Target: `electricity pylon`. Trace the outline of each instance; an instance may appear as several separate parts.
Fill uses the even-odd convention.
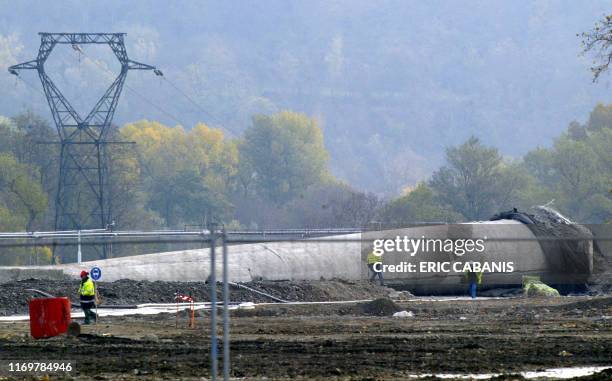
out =
[[[8,69],[11,74],[18,75],[20,70],[28,69],[37,71],[58,132],[61,147],[58,186],[55,201],[55,230],[77,230],[97,228],[107,228],[112,221],[111,199],[109,193],[109,182],[106,145],[116,143],[107,140],[108,131],[125,81],[129,70],[152,70],[158,76],[164,75],[156,67],[128,59],[124,41],[125,33],[40,33],[41,43],[36,59],[12,66]],[[115,79],[86,117],[79,115],[45,71],[45,62],[57,44],[68,44],[80,51],[80,46],[88,44],[108,45],[121,64],[121,70]],[[104,257],[108,256],[105,248]]]

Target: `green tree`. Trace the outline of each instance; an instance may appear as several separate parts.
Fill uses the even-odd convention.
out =
[[[6,206],[0,204],[0,231],[6,232],[7,231],[20,231],[24,230],[24,221],[23,216],[16,215],[13,211],[9,210]],[[0,197],[4,198],[5,197],[0,193]]]
[[[23,112],[12,118],[18,136],[15,140],[15,144],[12,151],[17,160],[21,163],[27,164],[35,169],[40,184],[46,192],[50,193],[54,192],[57,185],[59,150],[59,144],[52,144],[58,141],[57,133],[49,124],[45,119],[31,112]]]
[[[0,152],[11,152],[15,144],[16,140],[17,131],[14,122],[9,118],[0,115]]]
[[[374,221],[378,210],[381,205],[381,200],[374,194],[357,191],[344,183],[336,181],[327,181],[310,187],[301,195],[295,198],[283,207],[288,218],[287,225],[294,227],[315,228],[353,228],[368,227],[370,223]]]
[[[606,129],[612,129],[612,104],[608,105],[598,104],[592,111],[589,116],[589,119],[584,127],[588,132],[595,132],[600,131]]]
[[[384,206],[380,212],[380,220],[385,226],[394,227],[406,226],[418,222],[456,222],[462,219],[461,215],[453,211],[450,207],[439,202],[431,188],[425,182],[420,182],[414,189],[410,189],[404,195],[392,200]]]
[[[283,204],[304,192],[309,186],[320,182],[328,176],[327,165],[329,156],[324,145],[323,134],[316,121],[302,114],[285,111],[271,116],[254,116],[252,126],[246,130],[243,142],[240,146],[241,168],[240,172],[243,179],[252,179],[257,193],[278,204]]]
[[[136,142],[138,165],[147,206],[161,216],[168,227],[179,227],[184,223],[199,223],[212,220],[226,220],[231,210],[231,204],[228,199],[233,179],[236,174],[238,155],[235,144],[224,139],[223,133],[219,130],[209,128],[203,124],[199,124],[187,133],[182,127],[168,127],[156,122],[140,121],[123,127],[120,134],[124,139]]]
[[[55,157],[47,157],[46,153],[53,146],[37,144],[44,134],[50,131],[47,124],[40,118],[30,113],[23,113],[13,118],[0,117],[0,231],[31,231],[49,227],[49,221],[44,219],[50,216],[47,199],[47,194],[51,189],[51,181],[57,179],[50,169],[55,161]],[[13,247],[0,249],[0,264],[8,265],[47,264],[51,262],[51,250],[47,247]]]
[[[107,162],[109,181],[108,194],[111,206],[111,215],[117,229],[151,229],[158,228],[162,225],[158,216],[153,212],[145,207],[146,199],[146,192],[142,185],[142,170],[137,149],[133,145],[123,144],[107,145]],[[114,141],[126,140],[117,127],[110,128],[108,139]]]
[[[18,163],[16,159],[11,155],[3,152],[0,156],[0,201],[4,204],[5,208],[9,209],[14,216],[19,218],[22,222],[21,226],[15,226],[20,230],[24,229],[31,232],[37,219],[46,211],[47,205],[47,197],[40,185],[30,174],[32,170],[27,165]]]
[[[598,104],[592,111],[586,124],[582,125],[577,122],[570,123],[567,132],[556,139],[553,146],[548,149],[538,148],[525,155],[524,164],[525,168],[533,174],[537,180],[539,188],[548,193],[550,198],[555,200],[555,206],[562,212],[579,222],[601,223],[612,219],[612,155],[612,105],[606,105]]]
[[[519,171],[513,166],[503,162],[502,158],[497,149],[484,146],[476,137],[472,137],[460,146],[448,148],[446,152],[447,165],[440,168],[432,176],[429,185],[434,191],[439,201],[444,205],[448,205],[468,220],[487,219],[498,210],[513,207],[520,198],[521,189],[526,186],[526,174]]]

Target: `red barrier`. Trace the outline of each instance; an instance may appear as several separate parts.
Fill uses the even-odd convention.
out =
[[[30,300],[29,304],[30,326],[31,336],[36,339],[51,337],[56,336],[67,331],[68,326],[71,321],[70,308],[70,303],[68,298],[64,297],[59,297],[55,298],[37,298]]]
[[[179,302],[190,302],[189,311],[189,328],[195,329],[195,304],[194,299],[190,296],[175,293],[175,299],[177,303],[176,308],[176,328],[178,328],[179,314]]]

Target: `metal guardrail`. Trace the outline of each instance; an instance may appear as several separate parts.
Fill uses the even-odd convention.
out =
[[[99,229],[92,229],[90,230],[54,231],[38,232],[10,232],[0,233],[0,239],[33,239],[56,238],[110,238],[133,237],[194,237],[209,236],[213,233],[207,229],[195,231],[173,230],[145,231],[114,231]],[[267,230],[228,230],[224,233],[229,236],[235,235],[252,236],[270,236],[287,235],[302,236],[306,237],[310,236],[333,235],[359,233],[364,231],[363,229],[351,228],[344,228],[340,229],[289,229]],[[216,230],[215,233],[220,234],[222,230]]]
[[[85,230],[30,232],[0,232],[0,241],[7,240],[35,240],[39,241],[52,240],[76,240],[80,238],[84,240],[102,239],[108,240],[100,242],[110,242],[114,239],[176,238],[178,242],[200,242],[204,239],[208,240],[213,233],[217,235],[224,234],[228,237],[228,241],[237,242],[248,242],[274,240],[300,240],[312,238],[320,238],[324,242],[328,236],[330,240],[337,241],[333,236],[361,233],[376,233],[374,231],[357,228],[341,228],[337,229],[288,229],[266,230],[218,230],[212,231],[207,229],[196,231],[172,230],[144,231],[112,231],[99,229]],[[584,240],[591,239],[595,237],[586,235],[582,237],[568,237],[546,236],[514,238],[494,237],[489,237],[490,240],[508,241],[517,240]],[[600,237],[596,240],[611,240],[612,236]],[[122,242],[128,243],[133,241],[127,240]],[[193,237],[192,241],[188,239]],[[354,239],[358,241],[363,239]]]
[[[221,229],[213,231],[207,229],[196,231],[170,230],[146,231],[115,231],[99,229],[85,230],[34,232],[10,232],[0,233],[0,247],[24,247],[52,245],[57,246],[91,246],[113,244],[127,244],[132,243],[143,244],[172,243],[195,244],[208,242],[213,234],[219,235],[225,234],[232,243],[249,243],[283,241],[301,241],[316,238],[322,239],[340,235],[345,235],[363,232],[365,230],[353,228],[343,228],[341,229],[288,229],[266,230],[237,230],[225,231]]]

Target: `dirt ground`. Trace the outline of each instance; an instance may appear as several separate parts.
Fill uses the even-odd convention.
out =
[[[391,290],[368,282],[352,282],[340,280],[324,281],[263,281],[243,283],[247,286],[287,301],[363,300],[376,298],[388,295]],[[114,305],[124,305],[148,303],[174,303],[176,293],[192,296],[196,302],[209,302],[210,288],[208,284],[203,282],[178,282],[121,280],[114,282],[99,282],[97,286],[103,304]],[[37,294],[24,290],[34,288],[56,296],[67,296],[74,302],[78,302],[77,292],[79,284],[79,280],[69,281],[56,281],[32,279],[0,284],[0,316],[5,316],[19,314],[27,314],[29,300]],[[230,287],[230,300],[236,302],[269,302],[273,299],[239,288]],[[218,285],[217,289],[220,295],[222,286]]]
[[[239,379],[370,380],[406,378],[410,375],[428,373],[504,373],[551,368],[589,365],[612,366],[612,297],[603,297],[565,297],[549,299],[508,298],[483,300],[411,301],[392,302],[385,300],[359,304],[319,305],[282,305],[260,306],[252,310],[239,310],[231,312],[231,375]],[[76,372],[70,376],[80,380],[97,380],[174,379],[197,380],[209,377],[209,312],[199,312],[196,329],[187,329],[184,315],[177,328],[174,314],[102,318],[98,326],[83,326],[83,335],[77,338],[60,337],[44,340],[34,340],[29,337],[27,323],[0,323],[0,359],[76,359]],[[413,312],[415,317],[395,318],[388,315],[399,309]],[[582,380],[611,380],[611,370]],[[514,376],[505,376],[499,379],[522,379]]]

